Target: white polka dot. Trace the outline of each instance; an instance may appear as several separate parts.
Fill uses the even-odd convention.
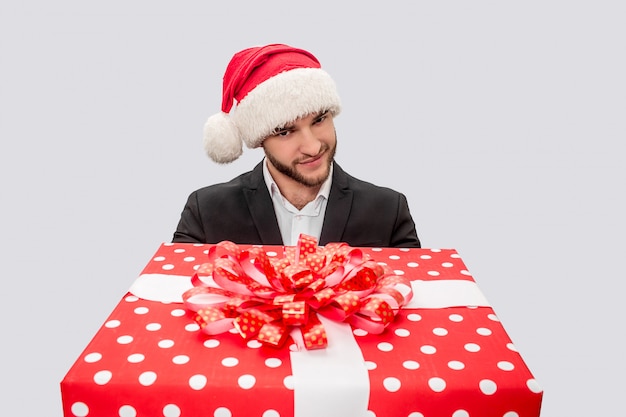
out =
[[[389,259],[394,260],[399,260],[400,258],[400,256],[396,255],[391,255],[390,254]]]
[[[428,384],[431,389],[432,390],[436,392],[442,392],[446,387],[446,382],[442,378],[436,377],[434,377],[429,379]]]
[[[422,413],[418,412],[413,412],[409,414],[408,417],[424,417],[424,415]]]
[[[173,363],[179,365],[188,363],[190,359],[189,356],[185,355],[176,355],[172,360]]]
[[[371,251],[376,252],[381,252],[382,250],[382,248],[374,247],[376,248],[371,248]]]
[[[234,334],[239,334],[239,332],[237,328],[234,327],[229,330],[229,333]],[[255,341],[257,340],[252,339]]]
[[[270,409],[263,412],[262,417],[280,417],[280,414],[275,410]]]
[[[259,341],[255,339],[251,339],[245,344],[250,348],[252,348],[257,349],[261,347],[262,347],[262,343]]]
[[[150,310],[146,307],[137,307],[134,311],[135,314],[139,315],[143,315],[148,313],[149,311]]]
[[[181,411],[179,407],[173,404],[167,404],[163,409],[163,416],[166,417],[178,417],[181,415]]]
[[[494,314],[489,314],[487,317],[491,320],[496,322],[500,322],[499,318]]]
[[[468,343],[463,347],[469,352],[477,352],[480,350],[480,346],[474,343]]]
[[[107,370],[103,370],[96,373],[95,373],[93,378],[94,382],[98,385],[104,385],[108,383],[111,380],[112,376],[112,372]]]
[[[411,360],[407,360],[402,363],[402,366],[406,369],[411,370],[415,370],[419,368],[420,366],[420,364],[416,361]]]
[[[104,326],[107,328],[116,328],[120,326],[121,322],[118,320],[109,320],[111,321],[107,321]]]
[[[503,417],[519,417],[519,414],[517,412],[513,411],[509,411],[504,414]]]
[[[282,361],[280,359],[276,358],[269,358],[265,360],[265,365],[270,368],[276,368],[282,365]]]
[[[220,342],[218,340],[214,339],[209,339],[205,341],[204,340],[203,344],[205,347],[210,348],[214,348],[219,346],[220,344]]]
[[[188,256],[190,257],[185,257],[183,260],[186,262],[191,262],[195,261],[196,258],[192,256]]]
[[[402,270],[394,270],[394,274],[398,276],[402,276],[406,273]]]
[[[454,254],[450,254],[450,256],[451,258],[460,259],[460,255],[457,253],[452,253]]]
[[[453,412],[452,417],[469,417],[469,413],[465,410],[459,409],[461,410],[455,410],[457,411]]]
[[[239,360],[237,358],[231,357],[226,357],[228,358],[224,358],[221,362],[222,365],[226,367],[233,367],[238,365],[239,364]]]
[[[178,308],[173,310],[172,310],[170,314],[175,317],[181,317],[185,315],[186,313],[187,312],[183,309]]]
[[[459,322],[463,321],[463,316],[462,316],[458,314],[452,314],[449,316],[449,320],[453,322]]]
[[[486,395],[490,395],[494,394],[497,390],[497,386],[495,382],[491,380],[486,379],[479,381],[479,386],[481,391]]]
[[[117,343],[122,344],[128,344],[132,342],[133,341],[133,337],[129,335],[125,335],[117,338]]]
[[[266,254],[268,257],[276,257],[278,255],[277,252],[273,251],[267,251]]]
[[[220,407],[216,409],[214,413],[214,417],[232,417],[232,413],[231,412],[228,408],[224,407]]]
[[[161,262],[165,260],[166,258],[163,256],[158,256],[152,259],[157,262]]]
[[[394,377],[388,377],[383,380],[383,385],[386,390],[390,392],[396,392],[401,388],[401,384],[400,380]]]
[[[437,271],[431,270],[432,271],[428,271],[427,274],[431,276],[438,276],[441,274]]]
[[[146,330],[149,331],[157,331],[161,329],[161,324],[157,323],[150,323],[146,325]]]
[[[431,252],[437,253],[441,252],[441,249],[435,248],[431,248],[431,250],[430,248]]]
[[[292,390],[294,389],[294,385],[293,376],[291,375],[288,376],[283,379],[283,384],[287,389]]]
[[[463,275],[467,276],[471,276],[471,273],[468,271],[464,269],[465,270],[461,270],[460,273]]]
[[[377,364],[375,362],[369,361],[365,361],[365,365],[367,370],[373,370],[377,368]]]
[[[89,363],[93,363],[97,362],[102,359],[102,354],[95,352],[93,353],[87,354],[84,359],[85,362]]]
[[[199,330],[200,328],[200,326],[196,323],[190,323],[184,326],[185,330],[189,332],[194,332]]]
[[[416,262],[408,262],[407,265],[408,267],[413,268],[419,267],[419,264]]]
[[[125,297],[125,301],[131,303],[137,302],[139,299],[139,297],[132,295],[127,295],[129,296]]]
[[[142,362],[145,358],[144,354],[136,353],[128,356],[127,360],[131,363],[138,363]]]
[[[433,258],[429,255],[421,255],[420,258],[423,259],[431,259]]]
[[[386,342],[382,342],[377,345],[378,349],[384,352],[388,352],[392,350],[393,350],[393,345],[390,343]]]
[[[254,386],[256,382],[256,378],[252,375],[246,374],[247,375],[243,375],[238,378],[238,384],[241,388],[245,389],[249,389],[253,387]]]
[[[163,266],[162,264],[162,269],[168,271],[168,270],[172,270],[176,267],[174,265],[170,264],[164,264]]]
[[[526,384],[530,391],[534,393],[540,393],[543,391],[538,382],[534,379],[529,379]]]
[[[457,370],[461,370],[465,368],[465,367],[464,363],[459,361],[454,360],[448,362],[448,366],[450,369]]]
[[[517,352],[517,349],[513,343],[507,343],[506,347],[510,350],[514,352]]]
[[[175,345],[173,340],[165,339],[158,342],[158,346],[161,348],[170,348]]]
[[[72,414],[77,417],[83,417],[87,416],[89,412],[89,408],[88,407],[85,403],[81,402],[77,402],[72,404],[71,409]]]
[[[173,251],[176,253],[184,253],[185,251],[186,250],[182,248],[178,248]]]
[[[446,336],[448,333],[447,329],[443,328],[434,328],[432,333],[438,336]]]
[[[194,390],[199,390],[203,389],[206,385],[207,381],[207,377],[205,375],[197,374],[189,378],[189,386]]]
[[[409,330],[405,329],[401,329],[399,328],[394,331],[395,335],[401,337],[406,337],[410,336],[410,334]]]
[[[449,268],[454,266],[453,263],[449,262],[445,262],[440,265],[445,268]]]
[[[141,374],[138,379],[140,384],[144,386],[149,386],[151,385],[155,382],[157,378],[157,374],[155,372],[151,371],[146,371]]]
[[[497,365],[498,368],[505,371],[510,371],[514,369],[514,365],[510,362],[506,361],[499,361]]]
[[[476,331],[479,335],[484,336],[488,336],[492,334],[492,332],[490,329],[486,328],[478,328]]]
[[[424,345],[420,347],[420,351],[425,354],[432,354],[436,353],[436,349],[434,346],[430,345]]]
[[[416,313],[412,313],[407,316],[407,319],[414,322],[419,321],[422,319],[421,315]]]
[[[134,407],[130,405],[125,405],[121,407],[120,408],[118,412],[119,417],[136,417],[137,413]]]
[[[357,336],[364,336],[368,334],[368,332],[362,329],[354,329],[353,332],[354,335]]]

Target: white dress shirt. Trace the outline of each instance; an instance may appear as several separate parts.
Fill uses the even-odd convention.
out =
[[[267,166],[267,160],[264,160],[263,167],[264,179],[272,199],[274,208],[283,242],[284,246],[295,246],[301,233],[315,237],[319,241],[323,224],[329,194],[331,187],[333,166],[331,165],[328,177],[322,185],[315,199],[310,202],[300,210],[291,204],[281,193],[276,183],[272,177]]]

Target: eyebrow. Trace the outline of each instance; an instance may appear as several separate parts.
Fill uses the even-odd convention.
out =
[[[295,126],[293,121],[288,124],[284,125],[280,127],[276,127],[273,131],[273,134],[275,134],[282,131],[289,130],[293,130]],[[313,117],[313,121],[329,113],[329,110],[326,109],[319,112]]]
[[[318,118],[325,115],[329,113],[329,110],[326,109],[321,111],[316,115],[315,119],[316,118]]]

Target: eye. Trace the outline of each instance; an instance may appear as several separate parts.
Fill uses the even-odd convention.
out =
[[[290,129],[284,128],[276,128],[271,134],[271,136],[279,136],[284,137],[288,135],[291,131]]]
[[[324,121],[328,116],[328,112],[324,112],[324,113],[320,115],[316,118],[315,118],[313,122],[314,124],[318,124]]]

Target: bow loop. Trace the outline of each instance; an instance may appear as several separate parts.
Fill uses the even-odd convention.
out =
[[[233,328],[246,340],[254,338],[269,346],[282,347],[291,331],[300,330],[306,349],[318,349],[326,347],[328,342],[324,327],[319,319],[318,314],[376,334],[381,333],[393,320],[398,309],[410,301],[412,294],[410,282],[367,256],[363,251],[338,241],[319,247],[314,237],[302,234],[296,246],[283,248],[283,256],[270,256],[260,246],[242,250],[234,242],[224,241],[208,248],[208,262],[201,265],[191,279],[193,287],[182,295],[186,307],[195,312],[195,319],[204,333],[213,335],[225,332]]]

